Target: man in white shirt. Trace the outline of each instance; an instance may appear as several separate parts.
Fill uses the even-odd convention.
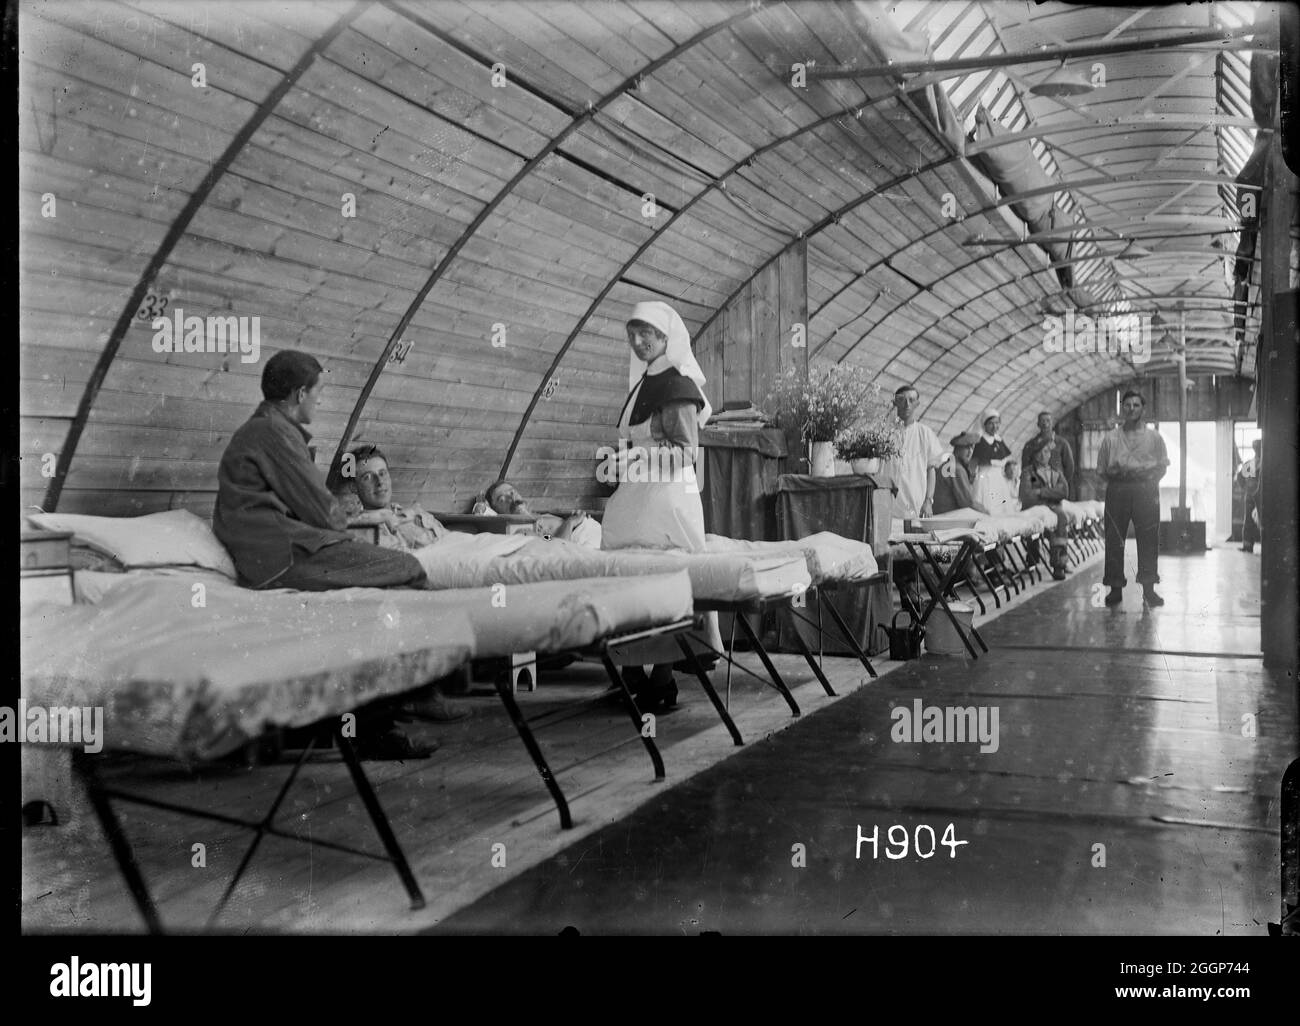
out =
[[[1144,425],[1145,400],[1140,393],[1130,390],[1123,395],[1121,403],[1123,422],[1104,437],[1098,453],[1097,473],[1106,482],[1105,503],[1105,566],[1103,583],[1109,590],[1104,601],[1108,607],[1122,603],[1122,590],[1127,583],[1124,566],[1125,539],[1131,521],[1136,536],[1138,560],[1136,579],[1143,587],[1145,604],[1150,607],[1162,606],[1165,600],[1155,592],[1154,586],[1158,581],[1158,538],[1160,518],[1159,482],[1167,471],[1170,462],[1164,441],[1158,432]]]
[[[1244,517],[1241,550],[1249,553],[1254,551],[1254,543],[1259,540],[1259,528],[1255,518],[1258,505],[1261,440],[1257,439],[1252,442],[1254,455],[1239,467],[1236,477],[1244,492]]]
[[[894,403],[901,425],[901,455],[885,461],[881,470],[889,475],[897,490],[893,508],[894,518],[927,517],[932,515],[936,480],[936,472],[947,456],[946,450],[933,430],[917,420],[919,413],[919,393],[913,385],[903,385],[894,393]]]

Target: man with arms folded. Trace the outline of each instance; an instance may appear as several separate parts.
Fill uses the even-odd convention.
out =
[[[418,505],[403,506],[392,501],[391,477],[386,456],[376,445],[367,444],[354,447],[349,453],[355,483],[348,481],[348,473],[343,475],[343,487],[337,499],[347,516],[348,528],[373,526],[377,528],[377,544],[383,548],[409,552],[437,541],[448,533],[438,520]]]
[[[363,444],[350,449],[338,501],[348,517],[348,527],[375,527],[380,548],[408,553],[434,543],[449,533],[440,522],[417,504],[406,506],[393,502],[390,472],[386,456],[375,444]],[[437,688],[428,688],[402,707],[410,715],[441,722],[453,722],[469,716],[472,710],[463,703],[448,698]]]
[[[1125,541],[1130,520],[1136,536],[1138,559],[1137,581],[1143,586],[1145,604],[1150,607],[1162,606],[1165,600],[1155,592],[1154,586],[1158,581],[1158,542],[1160,515],[1159,482],[1166,473],[1170,462],[1161,434],[1144,425],[1144,398],[1137,391],[1127,391],[1121,401],[1122,423],[1107,433],[1099,449],[1097,468],[1099,474],[1107,483],[1105,497],[1105,569],[1103,582],[1109,589],[1104,603],[1110,607],[1122,603],[1122,589],[1127,583],[1124,572]]]

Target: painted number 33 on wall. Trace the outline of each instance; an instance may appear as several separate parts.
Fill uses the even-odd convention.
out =
[[[150,320],[164,315],[169,301],[169,297],[156,295],[151,293],[146,295],[136,315],[141,320]]]

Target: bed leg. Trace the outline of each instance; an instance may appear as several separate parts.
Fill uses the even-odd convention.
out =
[[[794,633],[799,647],[808,665],[822,686],[827,695],[831,697],[836,697],[836,693],[826,677],[822,668],[817,661],[799,633],[795,629]]]
[[[314,749],[319,736],[314,734],[300,754],[261,821],[253,826],[254,838],[240,861],[232,878],[228,884],[208,920],[208,928],[213,929],[257,850],[263,837],[268,832],[275,833],[274,818],[306,761]]]
[[[662,757],[653,738],[646,735],[643,730],[643,724],[640,712],[620,673],[610,658],[607,648],[602,648],[600,655],[611,681],[622,691],[625,701],[625,706],[628,710],[636,730],[651,758],[656,781],[664,780],[666,773]]]
[[[794,716],[801,716],[801,711],[783,679],[772,662],[760,639],[751,626],[745,616],[738,617],[742,630],[750,641],[774,684],[785,699]]]
[[[996,587],[989,578],[983,562],[981,560],[982,552],[977,552],[972,558],[972,562],[985,585],[989,590],[995,603],[995,608],[1000,609],[1001,605],[1001,600],[998,595]]]
[[[869,676],[874,678],[878,676],[866,653],[857,640],[839,612],[831,602],[826,600],[823,592],[818,592],[819,610],[824,606],[835,622],[840,632],[868,672]],[[828,693],[835,694],[830,692],[828,687]]]
[[[572,829],[572,821],[568,804],[536,740],[528,726],[513,696],[513,683],[504,681],[498,677],[496,687],[509,716],[532,759],[558,810],[562,829]]]
[[[389,857],[393,863],[410,899],[412,911],[425,908],[425,900],[418,883],[392,830],[389,822],[366,776],[349,738],[344,737],[341,721],[335,725],[334,734],[335,740],[351,775],[354,785],[366,808]]]
[[[677,641],[685,658],[692,667],[702,686],[731,736],[736,746],[742,746],[744,742],[737,728],[713,686],[707,674],[690,645],[684,637],[677,635]]]
[[[108,840],[116,861],[135,903],[151,934],[163,934],[162,924],[129,843],[112,808],[109,797],[102,789],[91,757],[80,751],[74,749],[72,763],[74,771],[81,781],[94,811]]]

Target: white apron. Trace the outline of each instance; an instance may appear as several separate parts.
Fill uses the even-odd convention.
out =
[[[638,548],[673,549],[694,552],[706,552],[702,502],[692,468],[679,469],[671,475],[660,474],[660,480],[623,480],[606,505],[602,522],[602,549]],[[648,665],[676,662],[684,657],[674,637],[650,640],[610,650],[616,665]],[[649,448],[655,444],[649,420],[622,430],[630,445]],[[706,632],[700,637],[716,650],[723,649],[715,612],[706,616]],[[693,644],[695,651],[705,651],[700,644]]]
[[[990,516],[1000,516],[1014,513],[1018,508],[1018,500],[1014,493],[1014,482],[1006,478],[1004,472],[1005,459],[1000,459],[991,464],[978,467],[973,485],[974,499],[988,510]]]

